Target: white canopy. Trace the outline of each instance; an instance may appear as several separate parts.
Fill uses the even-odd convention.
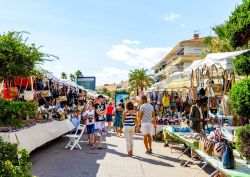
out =
[[[197,60],[193,62],[190,66],[185,69],[184,68],[184,72],[183,70],[184,75],[188,75],[192,73],[190,72],[194,71],[192,70],[198,67],[203,61],[204,60]]]
[[[216,53],[208,54],[201,64],[200,63],[200,67],[206,66],[210,66],[215,65],[223,68],[224,69],[232,69],[233,67],[233,61],[235,58],[235,57],[248,51],[249,51],[249,49],[247,50],[232,52]]]

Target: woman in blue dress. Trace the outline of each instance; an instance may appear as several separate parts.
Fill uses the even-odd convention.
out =
[[[119,103],[118,106],[115,111],[115,120],[113,125],[116,129],[117,136],[119,137],[121,136],[122,128],[123,128],[122,117],[124,109],[122,107],[122,103]]]

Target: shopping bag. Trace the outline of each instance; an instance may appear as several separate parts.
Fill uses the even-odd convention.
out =
[[[34,92],[33,91],[29,91],[25,90],[24,93],[24,100],[29,101],[27,102],[32,102],[34,99]]]
[[[62,102],[67,101],[67,96],[59,96],[58,99],[59,102]]]
[[[222,163],[224,168],[227,169],[234,169],[235,167],[235,163],[234,159],[233,150],[230,144],[227,144],[225,147],[225,149],[222,156]]]
[[[51,97],[51,93],[50,90],[42,90],[41,93],[41,97],[45,98],[46,97]]]

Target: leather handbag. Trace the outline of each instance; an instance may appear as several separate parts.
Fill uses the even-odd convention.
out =
[[[51,97],[51,93],[50,90],[42,90],[41,93],[41,97],[45,98],[46,97]]]
[[[58,99],[59,102],[62,102],[67,101],[67,96],[59,96]]]
[[[9,84],[8,93],[10,97],[17,97],[19,92],[18,87],[14,86],[16,84],[13,84],[14,80],[13,82],[9,81]]]
[[[216,144],[215,142],[213,153],[214,156],[220,159],[221,159],[223,154],[225,145],[224,144],[223,142],[217,142]]]

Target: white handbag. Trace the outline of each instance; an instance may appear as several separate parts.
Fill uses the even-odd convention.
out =
[[[33,82],[32,77],[30,77],[31,81],[31,91],[29,91],[25,90],[24,93],[24,100],[28,101],[29,102],[30,102],[34,101],[34,95]],[[26,88],[27,90],[28,82],[27,84]]]
[[[29,91],[25,90],[24,93],[24,99],[29,102],[32,102],[34,99],[34,92],[33,91]]]

